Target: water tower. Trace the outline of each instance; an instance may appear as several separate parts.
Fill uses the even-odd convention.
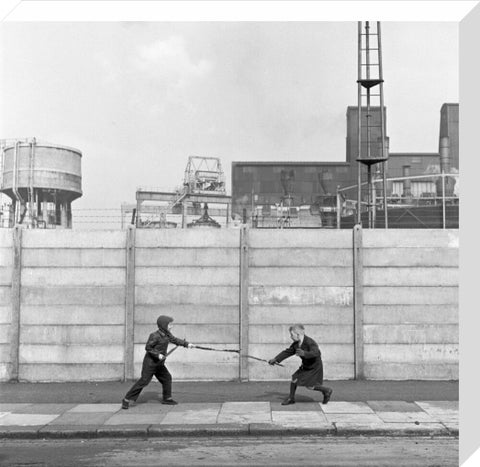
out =
[[[72,223],[71,203],[82,195],[81,184],[81,159],[82,155],[79,150],[54,144],[40,142],[33,138],[18,140],[1,140],[0,192],[10,197],[12,201],[9,225],[23,224],[29,228],[72,228]]]

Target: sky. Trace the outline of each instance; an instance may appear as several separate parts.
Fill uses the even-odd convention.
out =
[[[189,155],[219,157],[226,175],[227,193],[231,191],[231,161],[345,161],[346,107],[357,103],[357,22],[195,22],[15,23],[0,24],[0,138],[35,137],[41,140],[77,148],[82,151],[82,197],[73,203],[73,209],[119,208],[122,202],[134,203],[137,187],[155,187],[172,191],[181,184]],[[385,104],[387,108],[387,129],[391,152],[438,152],[440,109],[444,102],[458,102],[458,22],[383,22],[382,29]]]

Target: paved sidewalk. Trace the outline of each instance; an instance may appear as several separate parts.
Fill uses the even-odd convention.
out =
[[[255,382],[173,382],[173,395],[180,403],[175,407],[160,404],[161,385],[153,382],[143,390],[137,402],[127,410],[121,410],[120,401],[133,382],[63,383],[0,383],[0,438],[67,438],[122,437],[271,435],[277,436],[307,434],[315,435],[428,436],[458,436],[458,382],[451,381],[325,381],[334,391],[331,401],[326,405],[321,404],[323,394],[301,388],[297,390],[296,405],[280,406],[289,389],[289,381]]]
[[[427,436],[458,436],[458,402],[452,401],[377,401],[357,402],[331,401],[326,405],[316,402],[297,403],[289,406],[281,406],[280,402],[254,402],[188,403],[168,407],[158,402],[139,403],[124,411],[118,403],[76,404],[50,404],[0,403],[0,438],[83,438],[106,437],[160,437],[171,436],[294,435],[305,434],[316,435]]]

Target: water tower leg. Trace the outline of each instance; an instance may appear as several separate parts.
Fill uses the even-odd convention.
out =
[[[68,226],[67,212],[67,208],[66,203],[62,202],[60,205],[61,224],[62,228],[67,228]]]

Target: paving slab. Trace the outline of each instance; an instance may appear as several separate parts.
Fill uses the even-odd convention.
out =
[[[11,413],[0,418],[0,426],[42,426],[47,424],[51,422],[60,415],[58,414],[15,414]]]
[[[215,409],[220,410],[222,406],[222,403],[182,403],[174,406],[170,406],[162,405],[162,407],[168,408],[170,412],[174,412],[179,411],[179,412],[203,409]]]
[[[367,401],[367,404],[376,412],[422,412],[423,410],[418,405],[413,402],[399,401]]]
[[[376,413],[384,422],[389,423],[394,423],[403,422],[407,423],[409,422],[438,423],[439,421],[436,417],[432,417],[431,415],[427,413],[422,411],[414,412],[383,412],[377,411]]]
[[[206,424],[215,424],[217,420],[220,409],[218,406],[217,408],[193,410],[177,411],[172,411],[167,414],[163,419],[160,424]]]
[[[371,407],[364,402],[335,402],[335,401],[321,406],[321,410],[325,413],[333,413],[356,414],[373,414],[374,412]]]
[[[69,410],[69,412],[110,412],[112,413],[121,410],[121,404],[116,403],[114,404],[78,404]]]
[[[123,411],[113,415],[105,421],[104,426],[118,425],[122,425],[151,424],[160,424],[164,417],[165,417],[166,413],[153,413],[149,414],[145,413],[130,413],[127,411]]]
[[[282,406],[280,402],[271,402],[270,405],[272,411],[292,411],[296,412],[303,411],[321,411],[321,407],[318,402],[296,403],[295,404]]]
[[[66,412],[55,419],[49,423],[49,426],[81,426],[102,425],[111,417],[111,413],[101,412],[97,413],[87,412]]]
[[[22,413],[37,414],[61,414],[73,408],[77,404],[33,404],[22,408],[18,408],[13,411],[13,413],[22,414]]]
[[[384,423],[376,414],[372,413],[358,413],[354,414],[344,413],[329,413],[325,414],[328,422],[333,423],[338,423],[363,424],[370,424],[375,423],[380,424]]]
[[[266,412],[270,411],[270,402],[226,402],[222,404],[221,411],[223,413],[239,413]]]
[[[241,424],[258,423],[270,423],[271,419],[270,402],[227,402],[222,405],[219,415],[216,422],[228,424],[235,423]]]
[[[459,407],[459,402],[457,401],[416,401],[416,404],[423,408],[423,410],[428,409],[432,411],[457,411],[458,413]]]
[[[286,426],[302,426],[312,424],[319,424],[317,425],[328,423],[326,416],[322,412],[318,411],[299,411],[295,412],[291,411],[286,412],[284,411],[271,411],[272,421],[273,424],[278,424]]]

